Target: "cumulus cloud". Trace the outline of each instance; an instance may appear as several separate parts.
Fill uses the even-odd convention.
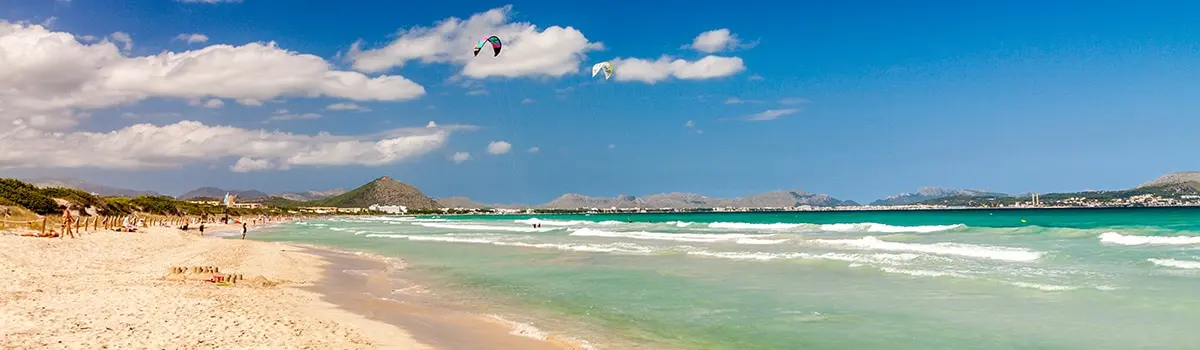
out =
[[[224,107],[224,103],[222,100],[213,98],[207,101],[203,104],[203,107],[208,108],[220,108]]]
[[[713,53],[731,50],[739,48],[749,49],[757,45],[757,41],[747,43],[743,43],[736,35],[726,28],[723,28],[704,32],[695,37],[692,44],[685,46],[700,52],[709,53]]]
[[[461,75],[469,78],[502,77],[558,77],[577,72],[586,52],[604,49],[602,43],[589,41],[582,32],[572,27],[551,26],[543,29],[529,22],[510,22],[513,8],[509,5],[473,15],[466,19],[452,17],[439,21],[430,27],[418,26],[400,30],[398,36],[384,47],[364,49],[362,41],[354,43],[346,56],[355,70],[363,72],[381,72],[404,66],[407,62],[416,60],[425,63],[446,63],[462,66]],[[485,49],[476,58],[469,49],[487,35],[495,35],[502,39],[503,45],[501,55],[494,57]]]
[[[372,110],[370,108],[353,103],[335,103],[330,105],[325,108],[326,110],[335,111],[352,111],[367,112]]]
[[[617,58],[610,61],[614,66],[614,70],[621,72],[613,77],[618,81],[634,81],[652,84],[671,78],[686,80],[699,80],[726,77],[742,72],[746,69],[742,59],[738,57],[724,57],[710,55],[695,61],[680,59],[665,55],[655,60],[650,60],[638,58]]]
[[[526,151],[529,153],[537,153],[540,151],[540,147],[536,146],[530,148]]]
[[[114,41],[122,44],[122,50],[127,52],[131,50],[133,46],[133,41],[130,35],[126,33],[122,32],[115,32],[110,35],[110,38]]]
[[[244,106],[253,107],[260,107],[264,105],[265,104],[261,101],[256,99],[245,98],[243,99],[238,99],[237,102],[242,105]]]
[[[248,172],[272,170],[277,166],[271,161],[267,159],[257,159],[242,157],[229,169],[233,172]]]
[[[790,115],[798,112],[798,109],[776,109],[772,110],[768,110],[761,112],[742,117],[741,119],[747,121],[768,121],[777,119],[783,116]]]
[[[175,37],[174,40],[184,41],[189,44],[198,43],[202,43],[206,42],[210,39],[207,35],[196,33],[183,33],[185,34],[180,34]]]
[[[87,114],[80,111],[124,105],[155,97],[198,99],[216,98],[264,101],[286,96],[305,97],[330,97],[361,101],[377,100],[401,101],[414,99],[426,93],[423,87],[401,76],[387,75],[372,77],[356,72],[333,70],[329,62],[317,56],[281,49],[274,42],[239,45],[214,45],[191,51],[161,53],[149,56],[127,56],[118,43],[126,49],[133,47],[128,34],[117,33],[93,43],[82,43],[71,33],[52,31],[41,25],[0,21],[0,70],[0,126],[20,121],[26,126],[47,129],[64,129],[77,124]]]
[[[493,141],[488,144],[487,149],[487,153],[494,155],[500,155],[508,153],[511,149],[512,145],[505,141]]]
[[[461,130],[474,130],[475,126],[457,125],[429,128],[412,128],[396,129],[371,135],[351,136],[332,135],[324,132],[312,135],[208,125],[195,121],[183,121],[169,125],[138,124],[108,132],[44,132],[18,123],[14,128],[0,132],[0,168],[97,168],[120,169],[169,168],[201,162],[212,162],[232,158],[240,158],[230,170],[239,171],[282,169],[300,166],[328,166],[351,165],[377,166],[397,163],[419,157],[444,146],[451,134]]]
[[[456,163],[461,163],[470,159],[470,154],[467,152],[457,152],[452,155],[451,160]]]

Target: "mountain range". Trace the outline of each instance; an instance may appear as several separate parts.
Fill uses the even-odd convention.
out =
[[[227,193],[236,195],[238,199],[245,200],[264,198],[270,196],[269,194],[255,190],[229,190],[212,187],[203,187],[187,192],[177,197],[177,199],[184,200],[189,200],[199,198],[223,198]]]
[[[826,194],[816,194],[800,190],[775,191],[735,198],[719,198],[690,193],[664,193],[641,196],[621,195],[614,197],[596,197],[573,193],[565,194],[549,202],[540,205],[479,203],[463,196],[434,199],[424,195],[417,188],[384,176],[353,190],[336,189],[323,191],[287,192],[272,195],[256,190],[229,190],[212,187],[202,187],[179,196],[178,199],[205,198],[220,198],[230,192],[245,200],[264,200],[274,198],[317,205],[352,207],[365,207],[373,204],[390,205],[402,205],[412,208],[507,208],[511,209],[538,208],[568,209],[583,208],[693,208],[748,207],[837,206],[859,205],[853,201],[837,199]],[[980,197],[1011,198],[1017,196],[979,190],[951,189],[936,187],[922,187],[915,192],[903,193],[874,201],[869,204],[881,206],[932,203],[942,199],[966,199]],[[61,187],[72,188],[107,196],[161,195],[153,191],[141,191],[94,184],[74,179],[54,178],[41,178],[27,181],[42,187]],[[1183,191],[1200,193],[1200,172],[1180,172],[1166,174],[1132,189],[1159,188],[1171,188],[1175,192]]]
[[[938,187],[921,187],[915,192],[898,194],[882,199],[871,202],[870,205],[878,206],[903,205],[914,204],[931,200],[952,197],[1007,197],[1007,194],[982,191],[957,189],[950,189]]]
[[[90,183],[75,179],[67,178],[47,178],[24,179],[24,181],[39,187],[58,187],[75,189],[103,196],[117,196],[126,197],[149,196],[159,196],[159,193],[152,191],[144,191],[112,187]]]

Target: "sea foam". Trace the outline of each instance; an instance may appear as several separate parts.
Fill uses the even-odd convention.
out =
[[[895,251],[905,251],[944,255],[951,255],[1007,261],[1027,262],[1037,260],[1043,253],[1021,248],[1016,248],[989,246],[955,243],[939,243],[927,244],[892,242],[884,241],[872,236],[868,236],[859,239],[813,240],[812,242],[828,245],[846,246],[859,249]]]

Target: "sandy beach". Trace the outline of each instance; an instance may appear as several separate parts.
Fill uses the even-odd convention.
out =
[[[77,349],[121,348],[225,348],[414,349],[459,348],[455,346],[428,346],[396,324],[372,319],[325,301],[320,289],[338,290],[321,284],[328,275],[330,262],[307,247],[253,241],[200,237],[195,230],[185,232],[172,228],[152,227],[133,233],[108,231],[84,232],[79,239],[39,238],[0,235],[0,268],[11,280],[0,286],[0,342],[0,348],[54,348]],[[526,348],[560,349],[564,346],[511,335],[505,327],[494,327],[484,334],[476,334],[488,343],[508,343]],[[216,266],[222,274],[240,274],[244,279],[228,286],[201,281],[213,274],[171,274],[172,267]],[[210,225],[208,232],[232,231],[239,228]]]

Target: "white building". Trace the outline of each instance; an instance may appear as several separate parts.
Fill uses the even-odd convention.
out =
[[[390,214],[403,214],[407,212],[406,206],[394,205],[389,205],[387,206],[375,204],[376,205],[371,205],[368,209],[372,211],[377,211],[384,212]]]

